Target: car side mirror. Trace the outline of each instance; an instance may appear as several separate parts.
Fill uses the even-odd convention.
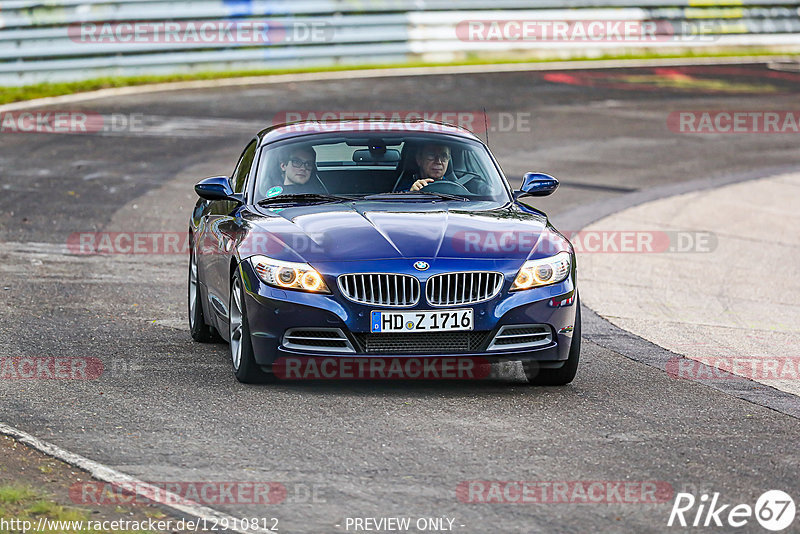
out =
[[[546,196],[551,194],[559,187],[559,181],[552,176],[547,174],[534,172],[529,172],[524,175],[521,190],[514,192],[514,198],[517,199],[527,196]]]
[[[236,202],[240,204],[244,202],[241,194],[235,194],[230,185],[228,178],[223,176],[205,178],[195,185],[195,191],[201,198],[212,201],[226,200]]]

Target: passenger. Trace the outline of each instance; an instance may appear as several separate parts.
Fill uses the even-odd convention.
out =
[[[288,148],[281,156],[280,161],[280,167],[283,179],[283,185],[290,186],[306,185],[316,170],[316,153],[312,147],[303,145]]]
[[[313,193],[327,194],[327,190],[317,175],[316,170],[316,153],[311,145],[297,144],[277,151],[276,163],[269,164],[272,171],[268,174],[272,177],[265,186],[269,188],[263,194],[268,198],[279,195]]]

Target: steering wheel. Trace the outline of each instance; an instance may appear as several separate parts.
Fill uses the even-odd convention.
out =
[[[423,187],[418,191],[449,194],[456,195],[464,195],[471,196],[472,194],[464,185],[450,180],[437,180]]]

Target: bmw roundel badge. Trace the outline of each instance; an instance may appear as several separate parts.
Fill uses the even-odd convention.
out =
[[[423,261],[418,261],[414,263],[414,268],[420,271],[424,271],[428,269],[430,266],[427,262]]]

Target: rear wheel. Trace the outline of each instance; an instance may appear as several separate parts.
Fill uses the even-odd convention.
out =
[[[210,326],[206,324],[202,305],[198,279],[198,271],[197,260],[192,246],[190,252],[188,287],[188,302],[189,324],[191,336],[196,341],[205,343],[216,341],[218,337],[215,330]]]
[[[581,340],[581,322],[580,305],[577,298],[575,304],[577,307],[575,321],[568,359],[562,367],[554,369],[541,368],[538,362],[534,361],[528,362],[523,362],[523,367],[527,378],[530,385],[554,386],[565,385],[573,381],[576,375],[580,356]]]
[[[257,364],[255,360],[245,305],[244,290],[238,268],[232,280],[229,310],[229,326],[231,359],[235,376],[238,381],[244,383],[258,383],[266,381],[269,377]]]

